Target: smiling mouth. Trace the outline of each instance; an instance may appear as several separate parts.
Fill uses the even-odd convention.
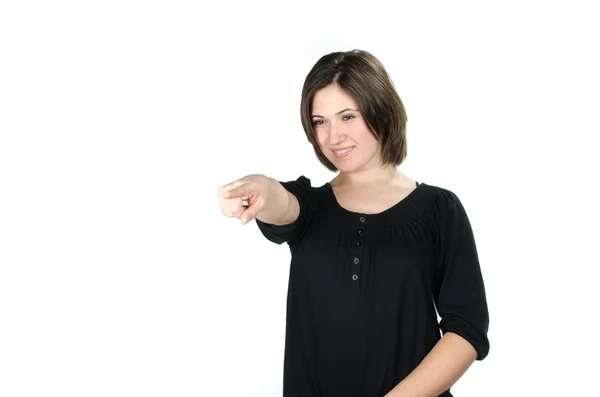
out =
[[[332,151],[337,158],[342,157],[346,155],[354,149],[354,145],[353,147],[346,148],[341,150],[332,150]]]

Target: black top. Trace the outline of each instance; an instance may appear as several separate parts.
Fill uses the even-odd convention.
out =
[[[415,368],[441,338],[440,330],[454,332],[469,341],[477,352],[477,360],[485,359],[490,349],[487,335],[489,318],[485,292],[474,236],[465,209],[455,193],[443,188],[421,183],[405,198],[387,210],[376,214],[363,214],[350,211],[340,206],[329,183],[313,188],[309,179],[302,175],[296,180],[280,183],[299,200],[301,214],[293,223],[286,225],[267,224],[256,219],[257,225],[266,238],[277,244],[287,243],[292,251],[288,290],[283,391],[283,397],[373,397],[385,395]],[[440,396],[452,396],[449,389]],[[436,307],[441,320],[438,325]]]

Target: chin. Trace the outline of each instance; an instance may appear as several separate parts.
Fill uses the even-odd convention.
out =
[[[347,164],[340,164],[332,163],[335,165],[339,172],[343,172],[347,173],[351,172],[356,171],[359,167],[353,165]]]

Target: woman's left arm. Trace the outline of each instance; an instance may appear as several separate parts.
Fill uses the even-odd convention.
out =
[[[436,223],[438,232],[436,242],[437,264],[432,292],[436,308],[441,318],[439,327],[443,335],[417,367],[386,395],[386,397],[437,397],[452,386],[466,371],[475,360],[483,360],[489,352],[489,341],[487,335],[489,319],[485,289],[474,236],[466,210],[455,193],[443,189],[437,197],[435,208]]]
[[[460,336],[451,332],[447,332],[438,342],[434,347],[416,368],[393,389],[384,397],[437,397],[452,386],[466,371],[475,360],[477,355],[476,351],[470,343]]]

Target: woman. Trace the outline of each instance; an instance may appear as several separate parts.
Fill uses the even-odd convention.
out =
[[[473,233],[466,212],[457,195],[447,189],[415,181],[396,169],[406,157],[406,116],[403,104],[382,64],[368,52],[355,50],[328,54],[320,59],[307,76],[302,93],[301,110],[302,125],[320,163],[338,175],[323,186],[313,187],[304,174],[295,180],[284,182],[261,175],[249,175],[219,188],[221,210],[225,215],[239,218],[244,225],[253,218],[266,238],[277,244],[288,243],[292,254],[288,292],[283,396],[359,397],[452,396],[450,388],[475,360],[483,360],[489,352],[487,301]]]

